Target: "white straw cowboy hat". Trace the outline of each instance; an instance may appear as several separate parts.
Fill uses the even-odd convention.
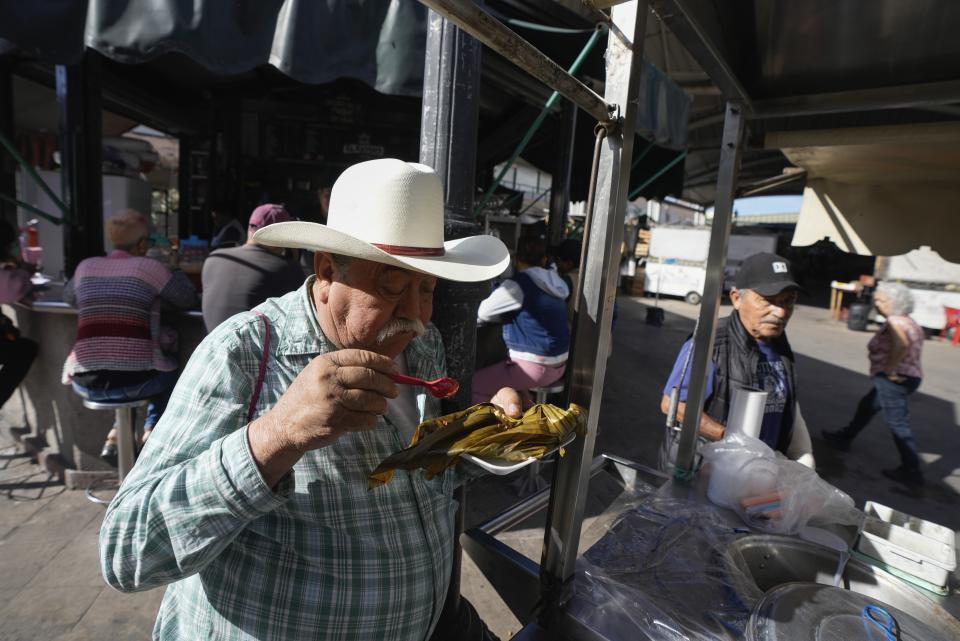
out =
[[[444,242],[444,209],[442,182],[431,167],[394,159],[379,159],[356,164],[346,169],[336,181],[331,190],[327,224],[296,221],[273,224],[258,230],[252,239],[260,244],[335,253],[410,269],[450,280],[468,282],[488,280],[502,274],[510,262],[508,250],[500,240],[486,234]]]

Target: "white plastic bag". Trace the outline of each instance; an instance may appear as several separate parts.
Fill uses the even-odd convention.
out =
[[[799,463],[789,460],[758,439],[740,434],[729,434],[722,440],[703,447],[701,452],[709,466],[710,479],[708,487],[708,497],[713,503],[736,511],[749,526],[765,531],[782,534],[796,534],[809,523],[827,524],[832,523],[854,525],[858,523],[859,516],[852,498],[819,477],[816,472]]]

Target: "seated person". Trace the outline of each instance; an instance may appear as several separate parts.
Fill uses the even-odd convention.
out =
[[[266,204],[256,208],[251,215],[248,227],[248,239],[243,246],[214,251],[204,262],[202,273],[202,307],[205,327],[208,333],[232,315],[250,310],[269,298],[281,296],[300,287],[306,277],[299,264],[287,255],[297,250],[260,245],[253,240],[253,235],[258,229],[274,223],[290,221],[291,217],[282,205]]]
[[[810,436],[800,413],[794,355],[785,334],[785,328],[793,312],[799,290],[786,259],[774,254],[760,253],[746,258],[736,276],[736,286],[729,292],[734,311],[718,323],[706,388],[706,401],[700,423],[700,435],[710,440],[718,440],[724,436],[733,389],[746,386],[768,392],[759,438],[773,449],[811,468],[815,467]],[[661,406],[663,412],[668,413],[671,391],[679,384],[684,363],[693,343],[692,336],[682,346],[664,390]],[[679,421],[683,419],[689,375],[689,370],[680,387]]]
[[[183,272],[170,270],[158,261],[144,257],[149,247],[150,225],[145,215],[133,210],[126,210],[105,221],[113,249],[107,256],[86,258],[78,266],[73,277],[64,288],[64,300],[78,309],[77,335],[73,348],[64,365],[63,384],[71,384],[78,394],[93,401],[110,402],[150,399],[144,427],[144,441],[158,421],[177,378],[178,360],[162,351],[160,334],[160,311],[161,301],[182,309],[196,306],[197,293]],[[108,435],[101,457],[111,464],[116,464],[116,429]]]
[[[520,239],[515,259],[515,274],[500,285],[479,305],[478,318],[481,323],[501,323],[503,340],[508,349],[508,359],[476,371],[473,380],[473,397],[475,404],[488,399],[502,387],[511,387],[521,392],[529,402],[527,390],[551,385],[562,378],[565,370],[570,340],[567,318],[566,300],[570,290],[557,272],[546,268],[546,243],[538,237],[528,237]]]
[[[18,328],[4,315],[0,313],[0,408],[10,398],[21,382],[26,376],[38,350],[37,342],[20,336]],[[17,257],[16,244],[16,233],[12,225],[5,221],[0,220],[0,304],[24,303],[28,304],[32,301],[34,289],[29,270],[23,269]]]

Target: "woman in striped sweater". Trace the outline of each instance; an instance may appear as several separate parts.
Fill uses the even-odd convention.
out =
[[[178,308],[189,308],[197,305],[197,291],[182,272],[170,270],[158,261],[144,256],[150,245],[150,223],[145,215],[129,209],[108,219],[106,223],[113,250],[105,256],[82,260],[64,291],[64,299],[78,310],[77,336],[73,348],[64,365],[63,382],[71,385],[78,394],[93,401],[123,401],[150,398],[144,428],[144,441],[159,419],[177,379],[178,364],[175,357],[165,353],[161,346],[160,309],[163,302]],[[114,428],[108,436],[100,456],[112,465],[116,465],[116,433]]]

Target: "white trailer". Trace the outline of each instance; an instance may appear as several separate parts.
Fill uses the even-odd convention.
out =
[[[666,295],[683,297],[689,304],[699,304],[703,293],[710,236],[710,228],[676,227],[656,227],[651,232],[649,256],[645,266],[645,291]],[[744,258],[759,252],[775,252],[777,237],[773,235],[731,235],[725,271],[724,288],[729,290]]]
[[[877,257],[874,274],[878,281],[888,281],[901,282],[909,288],[914,297],[914,310],[911,317],[922,326],[934,330],[940,330],[945,326],[946,320],[945,307],[960,309],[960,264],[947,261],[929,247],[923,246],[904,255],[888,257]]]

